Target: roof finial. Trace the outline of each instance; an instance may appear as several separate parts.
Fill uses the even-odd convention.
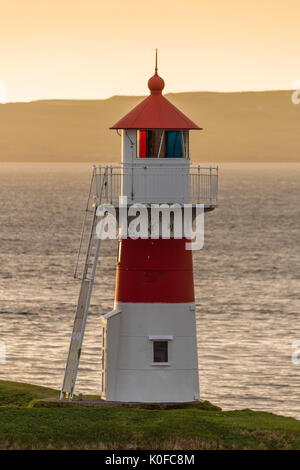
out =
[[[151,92],[151,94],[161,94],[164,87],[165,86],[164,81],[157,73],[158,69],[157,63],[158,53],[157,54],[158,51],[156,47],[155,62],[155,74],[150,78],[148,82],[148,86]]]

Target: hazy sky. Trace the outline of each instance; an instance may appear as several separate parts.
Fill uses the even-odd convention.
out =
[[[155,47],[159,49],[159,72],[166,82],[166,92],[211,90],[222,91],[274,89],[291,89],[293,81],[300,80],[300,0],[211,0],[207,1],[177,0],[121,0],[108,1],[94,0],[0,0],[0,101],[23,101],[50,98],[104,98],[117,94],[144,94],[148,91],[147,80],[153,72]]]

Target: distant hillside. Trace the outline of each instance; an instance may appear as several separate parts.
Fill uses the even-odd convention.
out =
[[[170,94],[165,96],[205,130],[191,132],[191,160],[204,162],[247,161],[300,161],[300,105],[292,105],[290,91],[223,93],[199,92]],[[106,100],[57,100],[22,103],[0,104],[0,161],[68,162],[83,162],[120,161],[120,138],[116,132],[107,129],[145,97],[115,96]]]

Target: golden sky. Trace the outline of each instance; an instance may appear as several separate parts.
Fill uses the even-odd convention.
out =
[[[166,82],[165,92],[196,91],[204,90],[223,91],[275,89],[290,89],[295,81],[300,80],[300,0],[181,0],[126,0],[103,1],[99,0],[0,0],[0,101],[22,101],[59,98],[104,98],[117,94],[147,94],[147,80],[153,72],[155,47],[159,49],[159,72]]]

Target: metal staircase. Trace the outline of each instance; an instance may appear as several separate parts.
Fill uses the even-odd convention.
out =
[[[102,200],[103,193],[106,189],[107,185],[107,171],[102,175],[100,186],[94,169],[86,207],[81,236],[74,277],[80,280],[81,284],[75,316],[73,328],[65,371],[63,383],[60,396],[60,399],[67,398],[72,399],[74,392],[86,324],[91,298],[99,255],[101,242],[101,236],[103,231],[104,219],[97,223],[97,209]],[[84,257],[84,263],[82,275],[78,277],[78,271],[83,252],[83,247],[85,243],[87,235],[87,250]]]

